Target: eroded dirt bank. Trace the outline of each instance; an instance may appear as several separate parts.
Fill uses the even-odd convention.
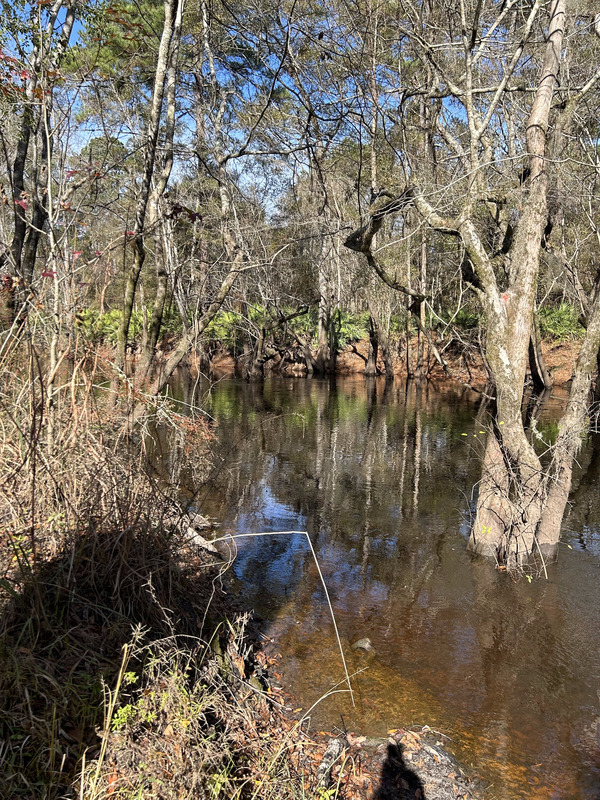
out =
[[[426,350],[426,374],[429,380],[452,380],[480,391],[484,389],[488,381],[488,375],[478,350],[471,348],[454,347],[442,353],[447,365],[447,373],[436,361],[432,354]],[[580,343],[576,340],[542,341],[543,356],[555,387],[564,387],[572,379]],[[369,347],[368,340],[363,340],[346,348],[337,356],[335,373],[339,375],[363,374]],[[211,369],[217,377],[239,376],[243,374],[243,359],[235,360],[225,352],[216,354],[211,364]],[[266,374],[278,374],[286,376],[306,376],[306,367],[301,363],[291,364],[275,360],[267,364]],[[404,380],[407,376],[407,364],[404,354],[395,354],[394,359],[394,376]],[[198,361],[192,356],[189,361],[194,373],[198,374]],[[385,373],[383,361],[379,358],[378,369],[381,375]],[[411,350],[415,352],[416,339]]]

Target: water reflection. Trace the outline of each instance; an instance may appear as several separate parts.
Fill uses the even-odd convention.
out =
[[[201,509],[223,521],[223,527],[234,532],[308,530],[330,591],[348,659],[355,670],[356,709],[345,694],[331,694],[310,713],[316,726],[338,724],[342,713],[349,728],[371,735],[384,735],[387,729],[411,723],[429,724],[447,734],[458,757],[479,767],[495,798],[592,798],[600,792],[597,721],[599,717],[600,632],[598,543],[600,442],[597,438],[583,455],[566,524],[569,531],[547,581],[513,580],[465,552],[471,487],[477,482],[488,411],[476,396],[455,388],[390,384],[351,378],[331,383],[314,380],[268,381],[263,384],[222,383],[209,394],[209,410],[219,421],[221,469]],[[341,661],[316,567],[303,535],[242,541],[234,570],[241,591],[265,621],[265,629],[280,638],[284,675],[305,710],[343,680]],[[368,664],[348,646],[353,639],[369,635],[377,654]],[[554,424],[547,406],[538,417],[538,431],[550,437]]]

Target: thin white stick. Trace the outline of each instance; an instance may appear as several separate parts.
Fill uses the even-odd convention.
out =
[[[318,571],[319,575],[325,594],[329,608],[337,641],[340,652],[344,670],[346,682],[347,683],[353,707],[356,707],[354,695],[338,629],[335,618],[329,594],[311,539],[307,531],[300,531],[294,530],[290,531],[260,532],[230,535],[211,540],[211,544],[222,541],[226,541],[230,539],[263,537],[267,536],[290,535],[294,535],[298,534],[306,537]]]

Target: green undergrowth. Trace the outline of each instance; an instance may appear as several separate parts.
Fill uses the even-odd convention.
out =
[[[241,355],[247,345],[256,335],[261,326],[270,324],[278,318],[261,305],[248,305],[243,312],[220,310],[211,321],[203,335],[204,344],[211,352],[222,348],[235,356]],[[75,325],[86,341],[92,344],[104,343],[115,346],[122,315],[121,309],[113,309],[101,314],[95,309],[87,307],[78,310]],[[338,348],[342,349],[351,344],[369,336],[369,312],[353,313],[337,309],[333,322]],[[318,331],[318,308],[311,308],[308,312],[291,320],[285,330],[279,329],[276,335],[292,347],[295,343],[294,332],[306,339],[312,346],[316,346]],[[138,308],[133,311],[130,324],[129,337],[131,344],[139,344],[143,339],[144,318],[150,319],[151,310]],[[172,337],[181,333],[182,325],[176,308],[172,307],[166,310],[161,327],[161,336]],[[398,316],[391,319],[392,333],[403,329],[404,323]],[[291,314],[294,308],[283,309],[284,314]]]
[[[579,320],[580,316],[576,308],[567,303],[562,303],[558,306],[540,308],[539,313],[540,331],[543,338],[558,341],[577,339],[581,338],[584,334],[584,330]]]
[[[90,307],[79,309],[76,319],[77,328],[87,341],[93,344],[97,344],[102,342],[112,345],[117,344],[117,337],[122,318],[122,309],[113,309],[102,314]],[[144,326],[144,319],[149,320],[153,309],[141,309],[137,308],[133,310],[130,323],[129,336],[131,342],[141,342]],[[162,336],[170,336],[182,333],[182,325],[177,310],[171,307],[165,310],[160,331]]]

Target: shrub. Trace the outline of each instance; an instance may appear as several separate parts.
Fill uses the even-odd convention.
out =
[[[116,344],[118,331],[122,318],[122,311],[118,309],[113,309],[102,314],[91,308],[84,308],[77,313],[77,321],[79,328],[87,340],[93,343],[106,342],[110,344]],[[176,309],[170,308],[165,311],[161,327],[161,336],[179,333],[182,327],[180,318]],[[135,309],[132,314],[130,323],[129,340],[136,341],[140,339],[143,329],[144,313],[142,309]],[[147,309],[148,319],[152,309]]]
[[[369,315],[367,311],[359,314],[355,314],[339,311],[338,323],[339,327],[338,334],[338,339],[339,347],[343,348],[352,343],[365,338],[369,335]]]
[[[539,310],[539,319],[541,335],[546,338],[560,341],[568,339],[575,339],[580,338],[583,334],[583,328],[579,321],[579,316],[577,311],[572,305],[563,302],[557,307],[544,307]]]

